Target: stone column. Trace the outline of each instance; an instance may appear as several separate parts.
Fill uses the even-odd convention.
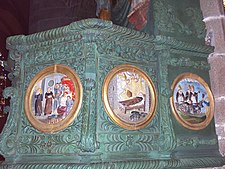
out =
[[[29,33],[33,33],[43,31],[54,28],[67,25],[71,23],[72,22],[84,19],[91,18],[96,18],[96,4],[95,0],[30,0],[30,8],[29,29]]]
[[[216,132],[218,136],[219,146],[219,150],[222,155],[225,156],[225,23],[224,10],[222,0],[200,0],[202,10],[204,18],[204,23],[205,21],[207,31],[206,42],[209,45],[214,46],[214,53],[210,54],[208,58],[208,61],[211,67],[210,72],[210,76],[211,86],[215,101],[215,115],[214,113],[216,128]]]

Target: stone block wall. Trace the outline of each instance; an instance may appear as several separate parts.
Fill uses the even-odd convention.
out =
[[[77,21],[83,19],[92,18],[96,18],[96,2],[93,0],[81,0],[77,1],[69,0],[57,0],[59,1],[51,0],[31,0],[30,3],[30,8],[29,29],[29,33],[33,33],[43,31],[70,24],[72,22]]]
[[[214,52],[208,56],[208,60],[210,67],[210,78],[212,90],[214,95],[215,103],[215,114],[214,114],[216,126],[216,132],[218,136],[219,145],[220,153],[225,157],[225,25],[224,8],[221,0],[216,0],[210,1],[200,0],[202,12],[204,17],[204,21],[206,25],[207,33],[206,40],[208,45],[214,46]]]

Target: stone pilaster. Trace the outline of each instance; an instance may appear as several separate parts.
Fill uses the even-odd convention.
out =
[[[216,126],[216,132],[218,136],[219,146],[219,150],[222,155],[225,156],[225,23],[224,10],[222,0],[216,0],[210,1],[200,0],[202,10],[204,18],[203,22],[204,21],[206,25],[207,33],[206,40],[208,41],[208,45],[214,46],[214,53],[210,54],[208,58],[209,63],[211,68],[209,73],[210,73],[211,86],[215,101],[215,114],[214,114]]]
[[[215,115],[214,113],[216,128],[216,132],[218,136],[219,146],[220,153],[224,156],[225,156],[225,53],[213,53],[209,56],[208,60],[210,64],[211,67],[210,74],[211,85],[214,96],[215,102]]]

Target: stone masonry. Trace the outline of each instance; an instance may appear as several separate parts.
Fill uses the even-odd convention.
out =
[[[222,156],[225,156],[225,22],[224,9],[223,5],[222,0],[200,0],[201,8],[206,26],[207,32],[206,40],[206,44],[214,47],[214,52],[209,55],[208,60],[210,67],[210,74],[211,88],[214,96],[215,102],[215,112],[214,116],[216,127],[216,132],[218,136],[219,150]],[[225,165],[224,167],[221,168],[225,168]],[[220,168],[215,168],[218,169]]]

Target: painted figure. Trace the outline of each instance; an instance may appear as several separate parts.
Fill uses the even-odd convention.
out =
[[[65,76],[65,78],[64,76],[61,80],[63,93],[66,93],[67,96],[70,96],[74,101],[75,97],[75,90],[73,82],[69,78]]]
[[[54,110],[56,110],[58,108],[59,104],[60,97],[62,93],[62,91],[60,87],[60,84],[58,83],[56,83],[54,89]]]
[[[45,103],[44,114],[47,115],[52,113],[52,102],[54,98],[53,93],[54,92],[52,92],[50,87],[48,87],[47,90],[46,94],[45,92],[45,96],[46,102]]]
[[[206,95],[206,94],[203,89],[204,88],[198,87],[198,85],[194,83],[193,84],[188,84],[186,88],[185,97],[182,90],[182,92],[181,92],[183,86],[185,88],[185,84],[184,86],[178,85],[178,87],[176,95],[174,96],[176,101],[176,109],[185,114],[182,115],[189,115],[194,117],[195,116],[200,118],[204,115],[205,115],[207,107],[209,107],[209,101],[205,98],[209,98]],[[201,93],[202,98],[200,100],[199,95]],[[197,88],[198,91],[197,92],[195,88]]]
[[[191,87],[191,97],[192,107],[194,111],[194,114],[198,109],[199,104],[198,99],[198,93],[200,93],[200,91],[196,92],[195,93],[195,89],[193,85]]]
[[[185,97],[186,104],[191,105],[192,104],[191,99],[191,87],[189,84],[188,87]]]
[[[71,97],[69,96],[67,96],[66,107],[66,115],[68,115],[74,103]]]
[[[67,104],[66,106],[67,98],[67,94],[64,92],[62,97],[60,99],[59,106],[57,110],[57,113],[60,115],[64,115],[65,114],[67,109],[66,108]]]
[[[182,90],[182,88],[179,84],[178,89],[178,90],[176,94],[176,100],[178,104],[180,104],[184,102],[185,98],[184,99],[184,94]]]
[[[200,91],[196,92],[195,91],[193,84],[191,87],[191,98],[192,104],[194,104],[198,103],[198,93],[200,93]]]
[[[41,88],[38,88],[36,92],[34,98],[35,96],[35,116],[41,116],[42,112],[42,103],[43,99],[42,90]]]

